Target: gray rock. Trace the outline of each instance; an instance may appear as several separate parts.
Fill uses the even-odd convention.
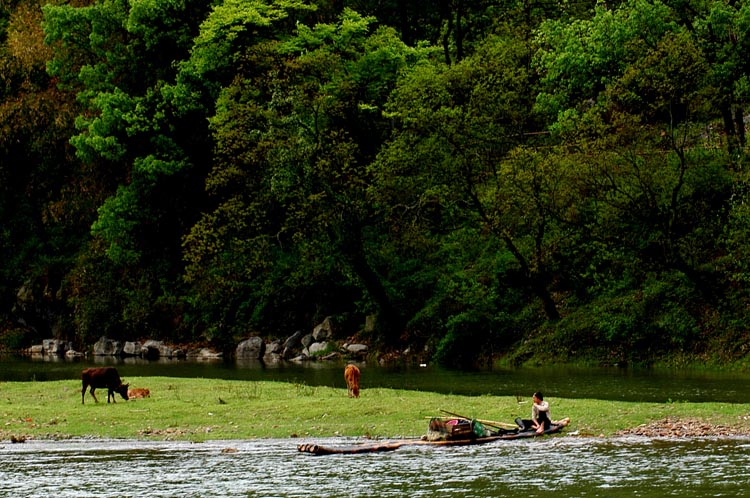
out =
[[[266,364],[275,364],[279,363],[282,359],[281,355],[276,353],[266,353],[263,358],[263,362]]]
[[[96,356],[121,356],[123,351],[123,346],[122,342],[110,339],[105,337],[101,337],[93,346],[93,354]]]
[[[316,342],[310,345],[308,349],[309,351],[310,356],[325,351],[328,347],[328,342],[323,341],[325,342]]]
[[[261,337],[254,336],[247,339],[238,344],[236,351],[237,358],[246,359],[261,359],[265,352],[265,344]]]
[[[203,348],[194,353],[189,354],[190,357],[193,357],[198,360],[212,360],[219,359],[223,358],[223,353],[214,351],[208,348]]]
[[[298,353],[302,346],[302,342],[301,341],[304,336],[304,332],[298,329],[293,335],[288,337],[284,342],[280,354],[283,359],[288,359],[292,357]]]
[[[303,336],[301,340],[301,343],[304,348],[309,348],[310,345],[315,342],[315,340],[312,334],[308,334],[308,335]]]
[[[331,317],[326,317],[323,322],[316,326],[313,331],[312,335],[315,341],[318,342],[324,341],[333,337],[334,333],[333,327],[333,323]]]
[[[172,358],[176,356],[175,351],[172,347],[165,345],[162,344],[159,348],[159,356],[163,358]]]
[[[45,339],[42,344],[43,354],[51,356],[63,356],[68,350],[72,349],[72,344],[70,341],[66,341],[55,339]]]
[[[145,359],[154,360],[158,359],[161,355],[161,350],[164,345],[163,341],[148,340],[143,343],[141,351],[141,356]]]
[[[295,349],[300,347],[302,343],[301,342],[302,337],[305,335],[303,331],[298,330],[291,336],[286,339],[283,345],[283,349]]]
[[[368,346],[364,344],[349,344],[345,346],[346,351],[353,354],[363,354],[367,353],[368,349]]]
[[[280,341],[276,340],[266,345],[265,355],[273,354],[280,355],[284,349],[284,347]]]
[[[126,341],[123,347],[123,354],[130,356],[141,356],[142,346],[140,342]]]

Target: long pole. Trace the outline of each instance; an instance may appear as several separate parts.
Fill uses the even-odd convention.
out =
[[[503,429],[514,429],[518,428],[516,425],[512,424],[505,423],[486,420],[478,419],[474,419],[483,424]],[[456,417],[465,419],[472,420],[472,418],[461,415],[444,410],[440,410],[445,413]]]

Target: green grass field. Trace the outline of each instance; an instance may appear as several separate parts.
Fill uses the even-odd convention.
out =
[[[81,404],[80,380],[38,382],[0,382],[0,440],[85,437],[200,441],[230,439],[349,436],[383,438],[420,436],[426,432],[429,417],[444,415],[445,410],[469,417],[510,423],[517,417],[529,418],[531,400],[512,397],[447,395],[425,392],[388,389],[363,389],[360,399],[349,399],[345,389],[288,383],[206,379],[200,378],[128,377],[131,387],[145,387],[151,390],[151,398],[124,401],[120,396],[115,404],[107,404],[107,389],[97,389],[98,404],[86,393],[86,404]],[[565,432],[593,436],[611,436],[618,431],[661,420],[665,417],[699,419],[709,424],[750,427],[750,403],[640,403],[558,398],[549,397],[553,419],[571,417],[571,422]]]

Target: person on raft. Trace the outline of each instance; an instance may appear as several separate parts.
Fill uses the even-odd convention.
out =
[[[544,400],[542,392],[538,391],[532,395],[533,402],[532,409],[532,416],[531,420],[521,420],[520,418],[516,419],[516,422],[522,430],[534,429],[539,434],[540,434],[549,429],[551,425],[550,410],[549,403]]]

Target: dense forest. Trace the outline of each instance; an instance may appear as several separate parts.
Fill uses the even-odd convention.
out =
[[[466,365],[501,356],[518,363],[540,358],[609,363],[647,363],[665,358],[726,362],[744,358],[750,346],[750,182],[746,131],[750,110],[750,0],[502,0],[267,0],[3,0],[0,4],[0,343],[14,349],[51,336],[86,346],[100,338],[150,338],[228,348],[249,334],[282,338],[330,316],[356,324],[376,316],[376,326],[359,333],[383,351],[416,348],[447,364]]]

